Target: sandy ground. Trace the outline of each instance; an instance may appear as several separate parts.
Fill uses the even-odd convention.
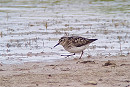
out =
[[[34,62],[30,63],[18,64],[10,65],[0,64],[0,87],[130,87],[130,56],[127,56],[127,58],[125,60],[124,57],[109,57],[110,61],[100,61],[100,60],[89,61],[88,62],[88,58],[80,59],[70,59],[60,60],[53,62]],[[113,59],[121,59],[119,60],[111,60]],[[90,60],[91,60],[91,58],[89,59]]]

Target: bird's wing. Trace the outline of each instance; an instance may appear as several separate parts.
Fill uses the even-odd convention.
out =
[[[74,37],[69,37],[69,40],[71,40],[74,46],[79,47],[84,46],[82,45],[86,45],[90,43],[89,39],[83,37],[73,36]]]

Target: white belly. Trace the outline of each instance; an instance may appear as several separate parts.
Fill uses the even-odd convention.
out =
[[[75,53],[79,53],[83,51],[84,50],[89,47],[89,43],[88,45],[80,46],[82,47],[77,47],[65,48],[65,50],[69,51],[67,52]]]

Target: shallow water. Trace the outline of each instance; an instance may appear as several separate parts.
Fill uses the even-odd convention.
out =
[[[128,0],[75,0],[61,0],[63,1],[57,0],[2,0],[0,3],[0,40],[0,61],[7,64],[12,63],[18,63],[34,61],[51,61],[57,59],[61,59],[66,58],[59,55],[64,54],[68,54],[61,45],[53,49],[51,49],[58,41],[59,38],[65,35],[77,35],[82,36],[88,38],[97,38],[98,40],[94,42],[90,45],[90,48],[85,50],[83,58],[89,55],[96,56],[112,56],[123,55],[127,56],[130,52],[130,44],[129,46],[130,40],[130,1]],[[79,55],[75,56],[78,57]]]

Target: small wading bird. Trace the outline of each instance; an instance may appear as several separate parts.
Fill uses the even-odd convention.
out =
[[[66,57],[74,55],[76,54],[75,53],[79,53],[82,52],[80,58],[79,58],[80,60],[83,54],[83,51],[87,48],[88,48],[90,43],[93,43],[91,42],[98,40],[96,39],[89,39],[82,37],[76,36],[72,36],[70,37],[61,37],[59,40],[58,44],[57,44],[53,47],[56,47],[58,45],[62,45],[66,51],[71,52],[69,53],[74,53],[75,54],[70,55],[60,55],[63,56],[68,56]]]

